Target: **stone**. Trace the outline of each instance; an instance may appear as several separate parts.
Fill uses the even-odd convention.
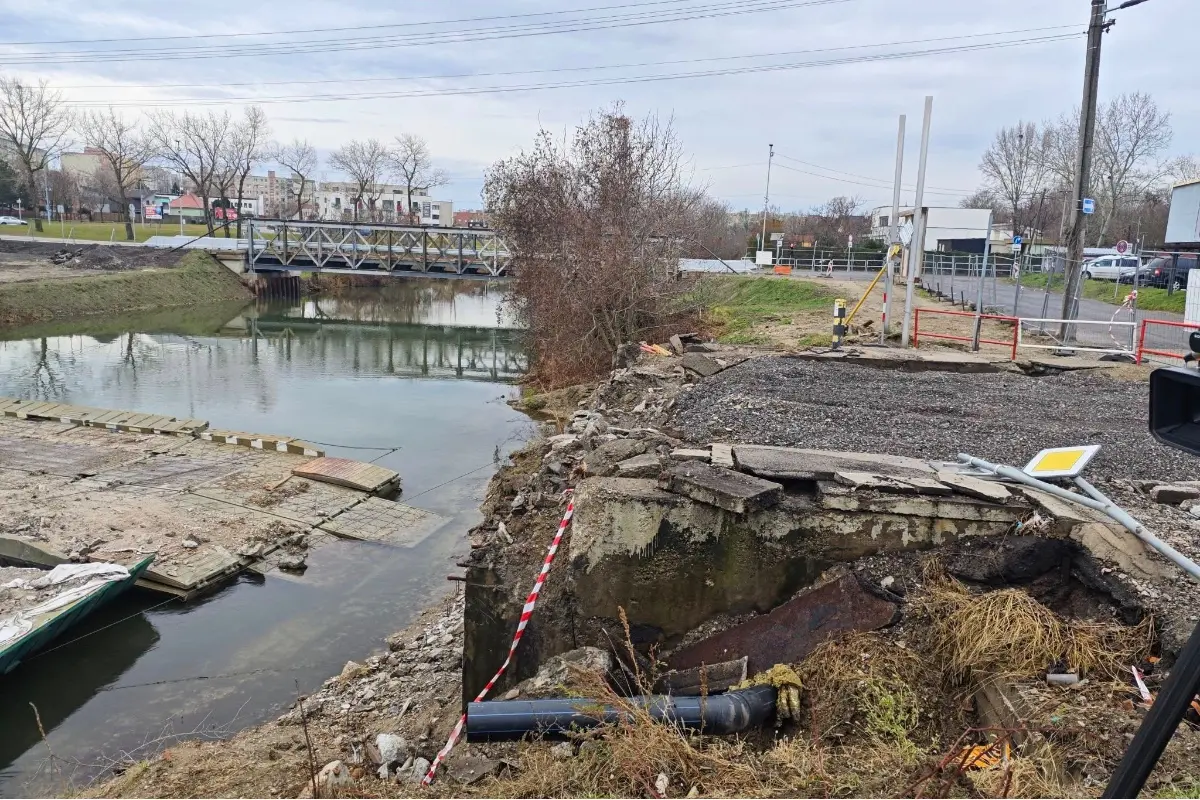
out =
[[[1200,498],[1200,488],[1178,485],[1159,485],[1152,488],[1149,493],[1152,499],[1159,503],[1176,505],[1186,500],[1192,500]]]
[[[843,471],[872,473],[889,477],[934,477],[934,470],[924,461],[901,456],[754,445],[737,445],[732,448],[738,470],[769,479],[808,480],[834,480],[835,473]]]
[[[617,475],[621,477],[640,478],[650,478],[657,477],[661,471],[662,465],[658,456],[647,453],[617,463]]]
[[[251,545],[248,545],[242,548],[238,553],[243,557],[253,559],[260,559],[263,555],[266,547],[261,543]]]
[[[699,462],[681,462],[671,466],[668,472],[659,481],[660,488],[686,496],[693,500],[740,514],[745,514],[775,505],[782,494],[782,488],[780,484]]]
[[[182,541],[181,544],[185,549],[195,549],[199,547],[200,543],[193,539],[189,538]]]
[[[959,493],[976,498],[998,503],[1005,503],[1013,496],[1006,487],[999,483],[945,470],[941,470],[936,473],[936,479]]]
[[[286,571],[297,572],[303,572],[306,568],[306,560],[304,555],[298,554],[286,554],[279,559],[278,564],[279,569]]]
[[[409,783],[420,784],[430,769],[430,762],[421,756],[413,759],[411,767],[405,774]],[[397,771],[397,777],[401,775],[403,771]]]
[[[374,745],[378,750],[380,763],[387,765],[397,764],[407,756],[408,744],[404,738],[393,733],[379,733],[376,738]]]
[[[685,353],[710,353],[717,352],[718,348],[714,345],[709,343],[686,343],[684,349]]]
[[[569,687],[581,674],[590,673],[605,677],[612,668],[612,659],[607,651],[593,647],[582,647],[553,657],[541,666],[533,677],[519,683],[516,688],[520,696],[534,699],[544,697],[561,696],[564,687]]]
[[[881,588],[888,589],[894,585],[896,580],[894,576],[888,575],[881,580],[880,583]]]
[[[498,774],[502,766],[500,761],[471,753],[465,750],[460,750],[451,754],[444,763],[444,769],[447,775],[461,784],[468,785],[473,784],[487,777]]]
[[[683,354],[682,365],[685,370],[705,378],[710,377],[722,371],[726,368],[715,359],[701,353],[692,352]]]
[[[368,670],[366,666],[357,662],[351,660],[345,664],[339,676],[342,681],[349,681],[367,674]]]
[[[728,469],[735,469],[735,463],[732,445],[725,443],[714,443],[710,445],[711,463],[716,466]]]
[[[676,355],[684,355],[685,351],[684,344],[680,336],[676,334],[669,337],[669,345]]]
[[[711,457],[711,453],[709,449],[689,448],[676,448],[670,452],[670,457],[676,460],[688,460],[706,462],[710,461]]]
[[[779,663],[798,663],[829,637],[851,631],[871,631],[893,624],[898,607],[865,591],[853,575],[841,569],[824,582],[801,591],[794,597],[766,614],[757,616],[744,623],[678,650],[668,659],[672,669],[683,669],[745,657],[749,674],[757,673]]]
[[[575,756],[574,748],[570,742],[559,742],[551,747],[551,754],[554,759],[560,761],[569,760]]]
[[[643,440],[637,439],[625,438],[606,442],[598,446],[593,450],[593,454],[602,456],[614,462],[620,462],[641,454],[646,451],[646,444]]]
[[[500,699],[503,701],[509,701],[517,699],[520,696],[521,692],[520,690],[515,688],[506,692]]]
[[[336,796],[338,791],[349,786],[353,781],[350,771],[341,760],[335,760],[325,765],[317,774],[316,781],[319,796],[326,797]]]

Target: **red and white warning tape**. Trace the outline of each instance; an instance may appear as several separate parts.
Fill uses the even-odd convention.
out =
[[[502,665],[475,698],[474,702],[482,702],[509,666],[513,658],[536,605],[537,600],[564,534],[571,520],[574,510],[574,500],[571,499],[549,547],[540,572],[525,603],[507,656]],[[463,713],[445,745],[435,758],[422,782],[425,786],[431,783],[438,768],[448,755],[456,743],[467,721],[467,714]]]
[[[1126,295],[1122,303],[1114,312],[1110,320],[1108,331],[1110,338],[1119,349],[1127,348],[1130,345],[1118,341],[1114,333],[1112,327],[1121,311],[1129,310],[1136,323],[1136,313],[1134,312],[1133,305],[1136,301],[1137,297],[1137,289]]]

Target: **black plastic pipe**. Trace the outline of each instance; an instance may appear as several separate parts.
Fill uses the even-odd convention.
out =
[[[520,739],[530,733],[549,738],[561,738],[573,732],[619,721],[629,713],[591,698],[554,698],[553,699],[473,702],[468,705],[466,730],[469,741],[504,741]],[[756,687],[705,697],[682,697],[655,695],[631,697],[629,701],[646,709],[656,721],[676,724],[690,731],[718,735],[734,734],[764,723],[774,714],[776,706],[776,688],[769,686]]]

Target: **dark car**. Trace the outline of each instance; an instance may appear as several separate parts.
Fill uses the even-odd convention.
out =
[[[1154,259],[1145,266],[1143,275],[1138,278],[1145,281],[1145,285],[1160,288],[1167,288],[1174,276],[1174,287],[1178,289],[1187,286],[1189,272],[1197,267],[1200,254],[1179,254],[1177,262],[1173,263],[1174,256],[1161,256]]]

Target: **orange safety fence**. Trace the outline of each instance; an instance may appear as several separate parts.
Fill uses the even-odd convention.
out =
[[[1200,331],[1200,324],[1156,319],[1143,319],[1141,322],[1136,353],[1136,363],[1141,364],[1147,356],[1156,356],[1162,358],[1183,360],[1191,350],[1187,332]]]
[[[920,329],[920,319],[922,314],[929,314],[963,317],[973,319],[1006,321],[1013,324],[1013,336],[1011,341],[980,338],[978,343],[983,344],[1000,345],[1011,349],[1011,359],[1016,360],[1017,354],[1019,321],[1017,317],[1000,315],[986,314],[978,315],[973,312],[942,310],[943,309],[914,308],[913,347],[917,348],[922,335]],[[940,339],[972,343],[974,336],[960,336],[926,331],[922,337],[927,339]]]

